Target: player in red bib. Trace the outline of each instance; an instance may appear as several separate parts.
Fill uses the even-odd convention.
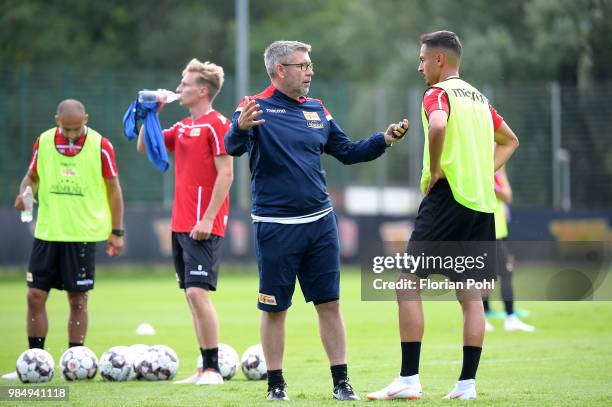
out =
[[[191,115],[163,131],[166,149],[175,154],[175,180],[174,203],[172,213],[172,244],[174,264],[180,289],[185,290],[186,299],[191,311],[203,361],[203,368],[189,378],[175,383],[182,384],[222,384],[223,380],[218,367],[218,345],[219,329],[217,315],[208,291],[216,291],[219,268],[221,241],[224,236],[229,212],[229,192],[233,177],[233,158],[225,153],[224,138],[231,122],[212,108],[213,101],[222,87],[224,78],[223,68],[214,64],[193,59],[186,67],[182,74],[182,79],[176,90],[179,95],[180,105],[189,109]],[[138,139],[138,152],[146,153],[142,127]]]

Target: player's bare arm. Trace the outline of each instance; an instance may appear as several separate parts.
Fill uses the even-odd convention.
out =
[[[494,158],[495,171],[499,170],[510,158],[519,145],[519,141],[517,137],[510,127],[504,122],[494,131],[494,137],[496,145],[495,147]]]
[[[195,240],[207,240],[210,236],[212,231],[214,220],[226,197],[229,193],[230,188],[233,181],[233,157],[226,155],[221,155],[214,158],[215,166],[217,173],[217,177],[211,195],[211,200],[207,208],[201,221],[197,223],[190,233],[190,237]]]
[[[29,169],[28,171],[22,180],[20,184],[19,193],[16,197],[14,204],[14,207],[19,211],[23,211],[25,208],[23,201],[23,193],[27,186],[31,187],[33,195],[35,195],[38,188],[39,183],[39,179],[38,174]]]
[[[498,170],[496,174],[498,178],[499,184],[499,188],[496,184],[495,192],[496,196],[500,199],[507,204],[511,204],[513,199],[512,189],[509,182],[504,166]]]
[[[448,117],[448,113],[442,110],[434,110],[429,117],[429,132],[428,136],[430,163],[430,169],[431,177],[425,191],[425,195],[428,195],[430,191],[438,180],[445,178],[443,171],[442,171],[440,162],[443,149]]]
[[[112,229],[123,229],[123,219],[124,209],[122,192],[118,177],[114,177],[105,179],[108,200],[112,218]],[[124,238],[111,233],[108,239],[108,244],[106,252],[109,256],[114,257],[119,255],[122,253],[124,242]]]
[[[261,124],[265,123],[264,119],[258,119],[263,113],[259,106],[254,99],[250,99],[244,107],[237,120],[238,126],[240,130],[247,130]]]
[[[144,142],[144,135],[145,125],[143,124],[139,130],[139,134],[137,140],[137,151],[140,153],[145,154],[146,152],[146,146]],[[158,102],[157,111],[158,115],[161,110],[162,110],[165,105],[166,104],[162,102]]]

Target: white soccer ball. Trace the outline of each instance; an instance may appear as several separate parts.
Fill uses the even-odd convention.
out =
[[[28,349],[19,356],[16,363],[16,371],[21,382],[26,383],[34,383],[49,382],[53,378],[54,372],[54,361],[51,355],[47,351],[40,349]]]
[[[218,344],[218,361],[220,372],[224,380],[230,380],[235,374],[238,369],[239,365],[239,358],[236,350],[229,345],[225,344]],[[203,359],[201,353],[198,357],[197,363],[196,365],[198,370],[203,370]]]
[[[262,380],[267,378],[267,368],[261,343],[248,348],[243,354],[241,360],[241,368],[248,380]]]
[[[137,356],[134,365],[138,374],[138,376],[150,381],[169,380],[175,376],[179,367],[179,360],[174,350],[164,345],[156,345],[149,348],[144,352]]]
[[[126,381],[133,377],[137,377],[134,371],[134,354],[130,348],[126,346],[115,346],[106,351],[100,358],[99,366],[100,368],[100,373],[103,379],[110,381]]]
[[[134,380],[138,378],[138,373],[134,365],[139,355],[145,352],[149,349],[149,345],[139,344],[134,344],[136,345],[131,345],[129,348],[131,352],[132,364],[132,370],[127,380]]]
[[[66,380],[70,381],[92,379],[96,375],[98,368],[98,359],[94,352],[84,346],[76,346],[68,349],[63,353],[60,359],[60,368],[62,373]]]

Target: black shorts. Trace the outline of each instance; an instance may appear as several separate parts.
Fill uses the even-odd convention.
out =
[[[29,287],[48,291],[52,288],[74,292],[83,292],[94,288],[96,242],[53,242],[41,240],[35,238],[33,244],[26,281]]]
[[[495,241],[495,235],[494,214],[490,213],[478,212],[463,206],[454,199],[448,180],[442,179],[437,182],[427,196],[421,202],[410,241]]]
[[[189,287],[197,287],[212,291],[216,290],[219,271],[219,266],[221,250],[222,238],[212,234],[208,240],[194,240],[185,232],[172,232],[172,250],[177,280],[181,289],[185,289]]]
[[[431,260],[432,267],[417,269],[416,274],[423,279],[430,274],[439,274],[449,277],[453,280],[461,280],[472,277],[477,280],[494,279],[497,266],[497,250],[495,242],[495,234],[494,215],[490,213],[478,212],[463,206],[454,199],[448,180],[442,179],[436,183],[430,192],[421,202],[412,234],[409,241],[407,251],[409,255],[418,256],[439,256],[446,260],[451,257],[446,264],[451,265],[452,270],[445,266],[441,268],[437,266],[441,263]],[[466,267],[465,263],[467,258],[471,259],[467,264],[471,267]]]

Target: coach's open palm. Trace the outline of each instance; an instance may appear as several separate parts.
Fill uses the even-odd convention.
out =
[[[257,120],[263,112],[258,105],[254,99],[250,99],[244,107],[237,121],[240,130],[247,130],[258,125],[265,123],[264,119]]]

